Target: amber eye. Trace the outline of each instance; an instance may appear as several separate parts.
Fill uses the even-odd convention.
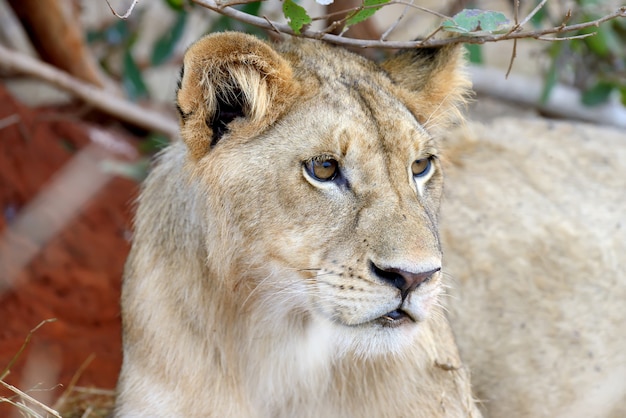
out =
[[[305,167],[308,174],[316,180],[324,182],[333,180],[337,176],[339,163],[334,159],[326,157],[317,157],[310,160],[305,163]]]
[[[426,175],[430,172],[431,166],[431,157],[428,158],[420,159],[413,162],[411,168],[414,177],[422,177]]]

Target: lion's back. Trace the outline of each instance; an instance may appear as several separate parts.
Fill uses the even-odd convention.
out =
[[[531,417],[548,416],[623,416],[626,411],[626,279],[626,226],[624,222],[626,191],[626,136],[618,131],[573,123],[549,122],[544,120],[504,118],[485,126],[470,124],[471,133],[451,143],[447,171],[447,193],[442,210],[442,238],[444,242],[444,266],[456,282],[450,302],[451,320],[463,358],[469,364],[477,397],[483,400],[489,416]]]

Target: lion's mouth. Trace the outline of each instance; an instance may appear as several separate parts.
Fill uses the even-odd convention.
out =
[[[397,327],[409,323],[416,322],[414,318],[405,311],[401,309],[397,309],[387,313],[378,318],[377,318],[376,322],[385,327]]]

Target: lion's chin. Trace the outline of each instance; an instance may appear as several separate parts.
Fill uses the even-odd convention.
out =
[[[398,309],[373,319],[357,324],[347,324],[336,321],[334,328],[337,345],[335,352],[341,355],[356,355],[363,358],[401,354],[409,347],[413,346],[418,336],[421,322],[405,311]]]

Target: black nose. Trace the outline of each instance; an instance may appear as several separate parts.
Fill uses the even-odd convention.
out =
[[[439,271],[440,271],[440,268],[421,272],[413,272],[395,268],[387,268],[381,269],[372,262],[370,262],[371,269],[374,275],[378,277],[387,283],[397,288],[401,291],[402,297],[405,298],[408,293],[416,289],[421,284],[426,281]]]

